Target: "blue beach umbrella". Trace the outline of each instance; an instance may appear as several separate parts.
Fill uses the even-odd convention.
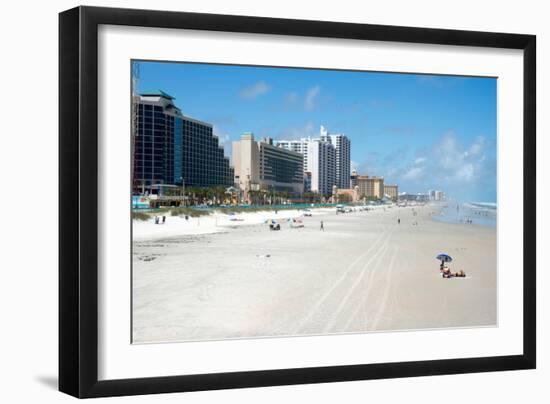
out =
[[[438,260],[444,262],[450,262],[452,261],[452,257],[447,254],[443,253],[442,253],[436,256],[437,261]]]

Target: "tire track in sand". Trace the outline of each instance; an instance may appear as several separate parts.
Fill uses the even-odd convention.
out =
[[[378,257],[382,250],[383,246],[387,245],[389,239],[392,233],[392,228],[386,228],[364,253],[360,254],[346,269],[338,279],[312,307],[307,317],[301,323],[296,332],[299,334],[305,332],[315,316],[321,318],[314,322],[314,326],[320,322],[326,323],[327,319],[322,319],[323,315],[330,316],[329,322],[337,318],[337,314],[345,304],[353,292],[354,286],[350,291],[344,281],[353,281],[354,279],[357,284],[357,278],[362,279],[364,273],[372,261]],[[331,315],[332,310],[330,308],[333,304],[328,304],[330,300],[338,299],[338,295],[344,295],[344,300],[340,304],[335,314]],[[358,264],[361,264],[361,260],[365,259],[368,256],[367,262],[360,266],[360,270],[355,270]],[[321,310],[322,306],[328,305],[330,306],[328,310]],[[376,253],[370,257],[369,256],[374,249]]]
[[[375,284],[374,279],[380,271],[381,266],[385,260],[383,259],[390,247],[389,242],[396,227],[392,227],[379,250],[373,258],[364,263],[362,270],[351,289],[346,296],[346,300],[341,302],[331,321],[325,328],[325,332],[329,332],[330,328],[335,332],[347,332],[361,310],[365,308],[365,319],[364,323],[366,326],[366,307],[373,284]],[[342,329],[334,329],[335,322],[342,320],[344,311],[352,295],[358,296],[356,300],[357,302],[353,310],[352,314],[348,316],[346,323]],[[375,259],[375,264],[371,265]]]
[[[374,282],[371,281],[375,275],[378,271],[378,269],[383,261],[383,259],[387,250],[387,246],[384,250],[384,254],[380,254],[374,265],[373,265],[365,278],[361,289],[366,285],[365,291],[361,297],[359,302],[355,305],[351,314],[347,316],[347,320],[344,325],[341,329],[341,331],[346,332],[354,332],[365,331],[365,327],[367,316],[367,303],[369,299],[371,287]],[[364,317],[364,320],[362,322],[363,328],[357,328],[353,330],[351,329],[354,322],[359,317]],[[339,317],[344,317],[340,315]]]
[[[391,283],[392,277],[394,271],[396,256],[397,258],[398,248],[393,247],[394,253],[393,251],[392,257],[390,263],[385,272],[385,282],[383,282],[384,289],[380,300],[377,305],[377,309],[372,322],[368,329],[372,331],[377,330],[377,327],[381,319],[386,311],[389,293],[392,287]]]

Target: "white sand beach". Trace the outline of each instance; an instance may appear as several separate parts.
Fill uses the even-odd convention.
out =
[[[217,212],[207,216],[191,217],[187,219],[183,216],[166,216],[166,222],[161,225],[156,225],[152,219],[148,221],[139,221],[137,220],[133,222],[133,241],[160,239],[185,235],[194,235],[224,232],[231,228],[235,228],[243,226],[257,225],[264,224],[267,220],[274,219],[280,221],[295,218],[302,218],[304,211],[291,209],[289,210],[279,210],[276,214],[272,211],[262,211],[230,215]],[[334,213],[334,208],[318,208],[311,211],[312,216],[327,215],[325,214]]]
[[[497,320],[496,228],[439,222],[430,217],[436,208],[428,206],[411,208],[392,207],[336,215],[334,209],[313,210],[313,217],[302,217],[304,228],[292,228],[285,219],[299,217],[304,212],[295,210],[234,215],[240,220],[231,220],[228,215],[216,214],[199,218],[168,217],[165,225],[134,221],[133,266],[133,343],[347,333],[452,327],[494,326]],[[449,265],[452,271],[465,270],[467,278],[442,279],[435,256],[443,251],[454,258]],[[282,225],[281,231],[270,231],[265,222],[276,218]],[[320,230],[320,220],[324,222],[324,231]]]

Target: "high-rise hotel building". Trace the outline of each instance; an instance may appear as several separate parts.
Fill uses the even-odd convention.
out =
[[[311,182],[312,174],[309,167],[308,162],[308,143],[312,140],[310,139],[303,138],[298,140],[275,140],[274,143],[275,145],[284,149],[296,152],[302,154],[303,158],[304,180],[304,192],[312,192]]]
[[[297,194],[302,194],[304,189],[303,166],[303,154],[275,146],[271,138],[266,138],[260,141],[255,141],[253,133],[244,133],[239,141],[232,142],[232,154],[235,171],[235,182],[243,191],[258,190],[268,190],[285,191]]]
[[[137,105],[136,122],[136,132],[134,137],[133,170],[133,189],[137,194],[152,185],[165,184],[192,186],[198,187],[221,186],[232,186],[234,174],[228,158],[224,154],[224,149],[219,144],[218,138],[214,136],[212,125],[183,115],[180,109],[174,105],[174,97],[160,91],[142,93],[135,101]]]
[[[324,195],[331,195],[333,186],[336,184],[336,163],[335,148],[329,143],[317,139],[308,142],[307,146],[308,164],[307,169],[311,174],[311,191]]]
[[[302,154],[304,159],[304,192],[314,192],[326,195],[330,195],[332,191],[332,187],[336,184],[336,160],[335,149],[332,144],[324,142],[319,139],[304,138],[297,140],[279,140],[274,142],[278,147],[293,151]]]
[[[300,153],[304,155],[304,178],[308,179],[306,191],[310,191],[328,195],[332,194],[332,189],[334,185],[341,189],[346,189],[350,188],[350,150],[351,144],[349,139],[345,135],[339,134],[329,134],[325,128],[321,125],[320,133],[320,137],[316,139],[308,138],[304,138],[297,140],[279,140],[275,142],[277,146]]]
[[[332,134],[323,126],[320,127],[320,140],[333,145],[335,149],[336,167],[336,181],[335,185],[340,189],[346,189],[350,188],[350,169],[351,161],[350,157],[351,145],[350,139],[346,136],[342,134]]]
[[[303,163],[304,171],[308,171],[308,143],[312,140],[308,138],[303,138],[298,140],[274,140],[274,144],[279,147],[302,154],[303,156]]]

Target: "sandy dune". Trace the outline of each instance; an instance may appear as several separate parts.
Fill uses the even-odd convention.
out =
[[[285,221],[280,232],[269,231],[266,224],[246,226],[224,226],[219,233],[176,236],[172,238],[134,241],[133,264],[133,338],[136,343],[149,342],[323,334],[428,328],[485,326],[496,325],[496,228],[437,222],[430,218],[433,208],[416,208],[417,216],[413,216],[412,208],[393,208],[336,215],[332,213],[304,218],[305,228],[291,229]],[[453,271],[464,269],[468,278],[441,279],[435,255],[445,251],[455,259],[450,265]],[[321,219],[326,231],[319,230]]]

